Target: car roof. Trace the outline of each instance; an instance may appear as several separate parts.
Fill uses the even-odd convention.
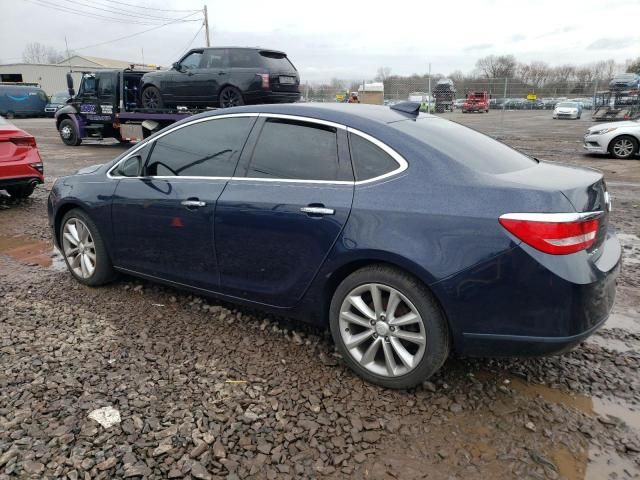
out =
[[[213,47],[209,47],[193,48],[189,51],[211,50],[216,49],[232,49],[234,50],[238,49],[270,52],[285,55],[287,54],[283,51],[269,48],[242,46],[217,46]]]

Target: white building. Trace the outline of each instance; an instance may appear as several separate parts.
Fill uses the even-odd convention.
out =
[[[128,68],[133,65],[139,68],[155,69],[156,65],[142,65],[131,62],[87,56],[74,55],[57,64],[32,64],[24,63],[0,64],[0,82],[20,82],[37,83],[50,96],[59,91],[67,91],[66,75],[69,71],[73,71],[74,83],[77,87],[82,71],[92,71],[104,69],[121,69]]]

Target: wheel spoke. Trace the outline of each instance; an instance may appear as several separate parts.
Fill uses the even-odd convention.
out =
[[[401,343],[399,339],[394,337],[390,337],[390,343],[396,353],[405,367],[412,369],[413,365],[414,357],[406,349]]]
[[[397,330],[391,333],[394,337],[412,342],[412,343],[421,344],[421,345],[425,343],[425,339],[423,335],[419,333],[405,331],[403,330]]]
[[[92,262],[92,264],[95,264],[96,259],[96,255],[94,251],[87,250],[85,253],[87,256]]]
[[[68,225],[68,230],[73,237],[74,241],[75,239],[76,244],[80,242],[80,237],[75,222],[73,223],[70,222]]]
[[[82,276],[86,278],[88,275],[87,268],[86,270],[85,260],[84,262],[85,256],[82,254],[79,255],[80,261],[80,267],[82,275]]]
[[[373,330],[366,330],[366,331],[353,335],[351,335],[347,342],[345,342],[347,348],[352,349],[356,347],[368,339],[371,338],[374,332]]]
[[[410,312],[401,317],[392,319],[394,320],[389,323],[397,327],[412,324],[418,323],[419,319],[416,313]]]
[[[400,302],[400,297],[396,291],[391,291],[387,304],[386,313],[387,319],[391,324],[395,318],[395,313]]]
[[[379,337],[372,342],[367,349],[363,355],[360,361],[361,364],[366,365],[374,361],[377,353],[379,349],[382,339]]]
[[[356,315],[351,312],[347,311],[341,312],[341,317],[348,322],[354,324],[370,329],[371,328],[370,321]]]
[[[74,256],[78,254],[79,250],[77,247],[73,246],[64,251],[65,256],[70,257]]]
[[[68,231],[63,233],[64,238],[70,242],[73,246],[77,246],[79,242],[79,241],[74,238],[73,234]]]
[[[397,364],[393,353],[393,349],[389,342],[383,341],[382,343],[385,360],[385,364],[387,371],[390,376],[396,376]]]
[[[373,283],[370,287],[370,291],[374,307],[375,313],[376,318],[383,313],[382,301],[381,292],[379,286]]]
[[[357,295],[350,295],[348,298],[350,303],[359,311],[366,317],[372,320],[376,320],[376,315],[366,304],[363,300],[361,296]]]

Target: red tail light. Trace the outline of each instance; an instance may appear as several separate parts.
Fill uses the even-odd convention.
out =
[[[563,255],[577,252],[589,248],[595,241],[602,212],[587,212],[585,213],[563,213],[549,214],[527,213],[515,213],[502,215],[499,220],[500,224],[511,233],[527,244],[545,253],[556,255]]]
[[[23,136],[19,137],[13,137],[9,139],[11,142],[18,146],[23,146],[36,147],[36,141],[34,137],[32,136]]]
[[[262,89],[269,89],[270,84],[269,81],[269,74],[260,74],[260,75],[262,82]]]

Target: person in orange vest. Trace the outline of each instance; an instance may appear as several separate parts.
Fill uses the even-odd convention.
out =
[[[357,92],[352,92],[349,98],[348,103],[360,103]]]

